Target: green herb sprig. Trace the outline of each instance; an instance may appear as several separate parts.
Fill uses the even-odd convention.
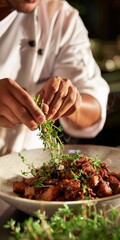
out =
[[[90,240],[88,239],[95,240],[103,240],[107,239],[112,240],[120,240],[120,229],[119,224],[120,214],[117,210],[113,209],[109,212],[109,215],[105,214],[103,210],[96,211],[96,207],[84,205],[80,207],[74,216],[72,209],[67,206],[63,206],[65,207],[59,209],[49,220],[44,213],[37,211],[36,214],[37,219],[30,217],[22,223],[17,223],[13,220],[8,221],[4,228],[10,228],[12,232],[11,231],[11,236],[9,240],[22,240],[20,239],[27,240],[67,240]]]
[[[50,152],[51,156],[51,160],[56,159],[58,159],[60,157],[61,149],[63,148],[63,144],[59,136],[59,133],[62,133],[62,127],[60,126],[58,127],[56,126],[54,121],[50,120],[46,120],[43,124],[38,124],[39,134],[38,133],[39,138],[43,141],[44,149],[44,150],[48,149]],[[42,109],[43,109],[43,105],[44,101],[41,99],[40,98],[39,94],[35,99],[34,99],[38,106]]]

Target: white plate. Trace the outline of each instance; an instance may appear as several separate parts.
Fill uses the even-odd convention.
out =
[[[12,185],[13,181],[20,180],[23,176],[20,170],[27,171],[28,167],[22,161],[17,152],[13,154],[11,154],[1,157],[0,158],[0,198],[11,205],[19,209],[28,214],[33,215],[36,210],[40,209],[46,212],[48,216],[51,216],[59,207],[63,207],[65,203],[70,206],[74,211],[78,211],[79,206],[82,204],[88,203],[90,204],[95,202],[97,207],[104,206],[108,210],[111,206],[116,207],[120,207],[120,194],[114,196],[103,198],[96,200],[86,200],[63,202],[52,202],[32,200],[24,199],[19,197],[13,192]],[[96,157],[96,156],[104,162],[106,162],[110,169],[114,171],[120,172],[120,148],[107,147],[103,146],[89,145],[65,145],[64,152],[71,154],[77,151],[81,153],[84,153],[90,156]],[[47,151],[43,151],[43,149],[34,149],[36,150],[23,151],[22,154],[30,165],[33,163],[36,167],[40,167],[44,162],[51,158],[50,157]]]

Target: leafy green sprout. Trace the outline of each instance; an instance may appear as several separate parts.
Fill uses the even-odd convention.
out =
[[[63,149],[63,144],[58,134],[62,132],[62,128],[60,125],[59,127],[55,126],[54,121],[50,120],[46,120],[43,124],[38,124],[39,134],[38,133],[39,138],[43,141],[44,149],[46,150],[47,148],[50,152],[51,156],[52,159],[59,158],[60,154],[60,151],[62,147]],[[39,94],[36,98],[34,98],[35,101],[40,108],[43,109],[43,105],[44,101],[41,99]]]
[[[29,171],[26,172],[26,171],[21,170],[22,175],[27,176],[30,174],[33,176],[36,176],[36,172],[35,167],[33,164],[29,164],[26,160],[24,156],[20,153],[19,154],[20,158],[21,158],[23,163],[25,163],[29,170]]]
[[[98,158],[97,156],[93,158],[89,158],[91,162],[93,167],[100,168],[101,168],[101,162]]]
[[[120,229],[119,225],[120,213],[116,210],[111,208],[110,212],[106,214],[103,209],[97,210],[95,205],[89,206],[85,204],[78,208],[76,214],[73,214],[73,210],[66,205],[64,207],[60,208],[54,213],[52,217],[48,219],[45,213],[38,211],[35,214],[36,218],[30,217],[21,223],[17,223],[12,219],[5,224],[5,228],[11,228],[11,236],[9,240],[22,240],[20,239],[27,240],[67,240],[90,240],[88,239],[95,240],[103,240],[107,239],[114,240],[120,240]]]

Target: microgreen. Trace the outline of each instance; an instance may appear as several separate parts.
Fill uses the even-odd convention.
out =
[[[83,169],[79,170],[79,176],[82,182],[83,179],[84,181],[85,175],[85,174],[83,170],[81,170]]]
[[[59,157],[61,148],[62,147],[62,143],[59,136],[58,137],[58,132],[61,132],[62,130],[60,126],[59,128],[55,126],[53,121],[49,120],[46,120],[42,125],[38,124],[39,134],[38,133],[39,138],[43,141],[44,149],[46,150],[47,148],[50,152],[52,160],[53,159],[56,157],[57,158]]]
[[[63,149],[63,144],[58,134],[62,132],[62,128],[60,125],[59,127],[55,126],[54,121],[50,120],[46,120],[43,124],[38,124],[39,134],[38,133],[39,138],[43,141],[44,149],[44,150],[48,149],[50,151],[51,157],[52,159],[59,158],[60,153],[61,149],[62,147]],[[40,99],[40,96],[38,96],[35,98],[34,99],[38,106],[42,109],[43,107],[43,103],[44,103],[42,99]]]
[[[21,170],[22,175],[27,176],[30,174],[34,176],[36,175],[35,165],[34,167],[33,163],[31,164],[28,163],[24,156],[24,154],[23,156],[20,152],[19,154],[20,158],[22,159],[23,163],[25,163],[29,170],[30,171],[25,171]]]
[[[36,218],[30,217],[26,219],[23,223],[17,223],[12,219],[5,224],[5,228],[11,228],[11,236],[8,240],[22,240],[20,239],[27,240],[56,240],[60,239],[65,240],[90,240],[88,239],[97,240],[103,240],[107,239],[114,240],[120,240],[120,230],[119,223],[118,219],[120,218],[120,213],[116,210],[113,211],[112,209],[107,213],[105,214],[103,209],[97,210],[95,205],[90,206],[86,205],[79,207],[76,214],[73,214],[73,210],[66,205],[63,207],[58,209],[53,216],[49,220],[45,214],[39,211],[35,212]]]
[[[101,168],[101,161],[96,157],[92,158],[90,158],[91,164],[92,162],[93,167],[100,168]]]
[[[87,186],[84,184],[82,184],[82,189],[85,195],[87,192]]]
[[[76,174],[71,170],[71,174],[74,180],[80,179],[78,178],[80,177]]]

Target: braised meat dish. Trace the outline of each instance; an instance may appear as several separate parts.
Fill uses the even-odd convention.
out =
[[[32,177],[23,177],[22,181],[17,181],[13,182],[13,191],[21,197],[29,199],[51,201],[72,201],[88,199],[96,199],[106,197],[120,193],[120,173],[110,171],[107,165],[96,158],[92,158],[83,154],[79,155],[80,154],[75,154],[72,156],[66,155],[62,155],[60,161],[50,161],[43,164],[41,168],[37,169],[31,169]]]

